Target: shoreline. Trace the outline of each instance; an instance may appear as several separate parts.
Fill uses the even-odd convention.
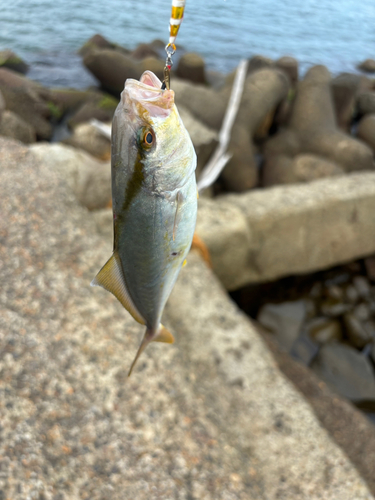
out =
[[[78,52],[80,47],[55,48],[48,50],[29,51],[15,48],[8,46],[9,50],[16,51],[29,66],[27,77],[45,86],[54,88],[67,87],[75,89],[85,89],[92,85],[97,85],[96,81],[86,69]],[[309,61],[301,60],[294,54],[279,53],[269,54],[260,52],[249,52],[247,59],[258,56],[269,58],[275,60],[285,56],[296,58],[299,64],[299,78],[303,79],[308,70],[315,65],[326,65],[333,78],[343,73],[350,73],[362,75],[367,74],[357,69],[358,63],[366,57],[360,58],[356,61],[342,61],[338,63],[334,61],[325,61],[317,54],[316,60],[313,56]],[[206,70],[212,73],[217,73],[225,77],[236,69],[240,61],[240,57],[236,59],[234,64],[228,66],[223,62],[215,61],[215,58],[207,58],[201,53],[198,54],[205,60]],[[173,60],[176,66],[182,55],[190,51],[180,45]],[[127,50],[134,51],[138,45],[133,47],[125,46]],[[153,43],[147,40],[146,44]],[[165,57],[162,50],[162,57]]]

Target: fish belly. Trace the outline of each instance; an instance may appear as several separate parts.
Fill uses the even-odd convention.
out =
[[[117,250],[120,257],[127,289],[136,307],[146,322],[147,328],[158,328],[165,304],[171,292],[183,263],[190,249],[196,222],[197,206],[197,201],[195,175],[193,174],[181,189],[178,197],[173,197],[184,201],[178,203],[177,199],[171,200],[168,196],[141,189],[126,209],[126,213],[122,214],[122,221]]]

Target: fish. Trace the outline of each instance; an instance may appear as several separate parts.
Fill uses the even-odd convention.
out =
[[[139,357],[147,345],[153,341],[174,343],[174,336],[160,323],[163,311],[191,246],[197,218],[196,154],[190,137],[182,122],[174,101],[174,91],[169,89],[161,90],[162,82],[150,71],[145,71],[139,81],[132,79],[127,80],[114,116],[112,127],[111,173],[114,241],[112,255],[90,284],[100,286],[113,294],[136,321],[146,327],[145,334],[129,371],[130,375]]]

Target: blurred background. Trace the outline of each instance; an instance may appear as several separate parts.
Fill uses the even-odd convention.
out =
[[[220,142],[220,132],[240,60],[247,60],[243,92],[228,144],[229,160],[218,179],[200,194],[197,225],[192,251],[166,307],[165,323],[177,337],[174,346],[149,346],[130,380],[125,376],[143,331],[111,295],[88,285],[110,254],[112,246],[111,153],[111,122],[126,80],[151,70],[162,80],[171,6],[170,0],[139,1],[15,0],[0,4],[0,500],[137,499],[225,500],[316,499],[371,499],[375,493],[375,3],[370,0],[291,1],[187,0],[184,20],[178,36],[171,81],[177,107],[197,153],[197,180]]]

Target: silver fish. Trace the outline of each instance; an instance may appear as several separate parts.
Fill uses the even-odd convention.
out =
[[[161,317],[167,300],[171,292],[191,246],[196,221],[197,207],[197,190],[195,178],[196,156],[190,137],[181,120],[174,102],[174,91],[161,89],[161,81],[151,72],[146,70],[139,82],[132,79],[127,80],[114,116],[112,131],[112,195],[114,226],[114,243],[113,254],[92,282],[92,286],[100,286],[112,293],[138,322],[146,326],[144,337],[129,371],[129,376],[141,352],[152,341],[172,343],[174,339],[172,335],[161,323]]]

